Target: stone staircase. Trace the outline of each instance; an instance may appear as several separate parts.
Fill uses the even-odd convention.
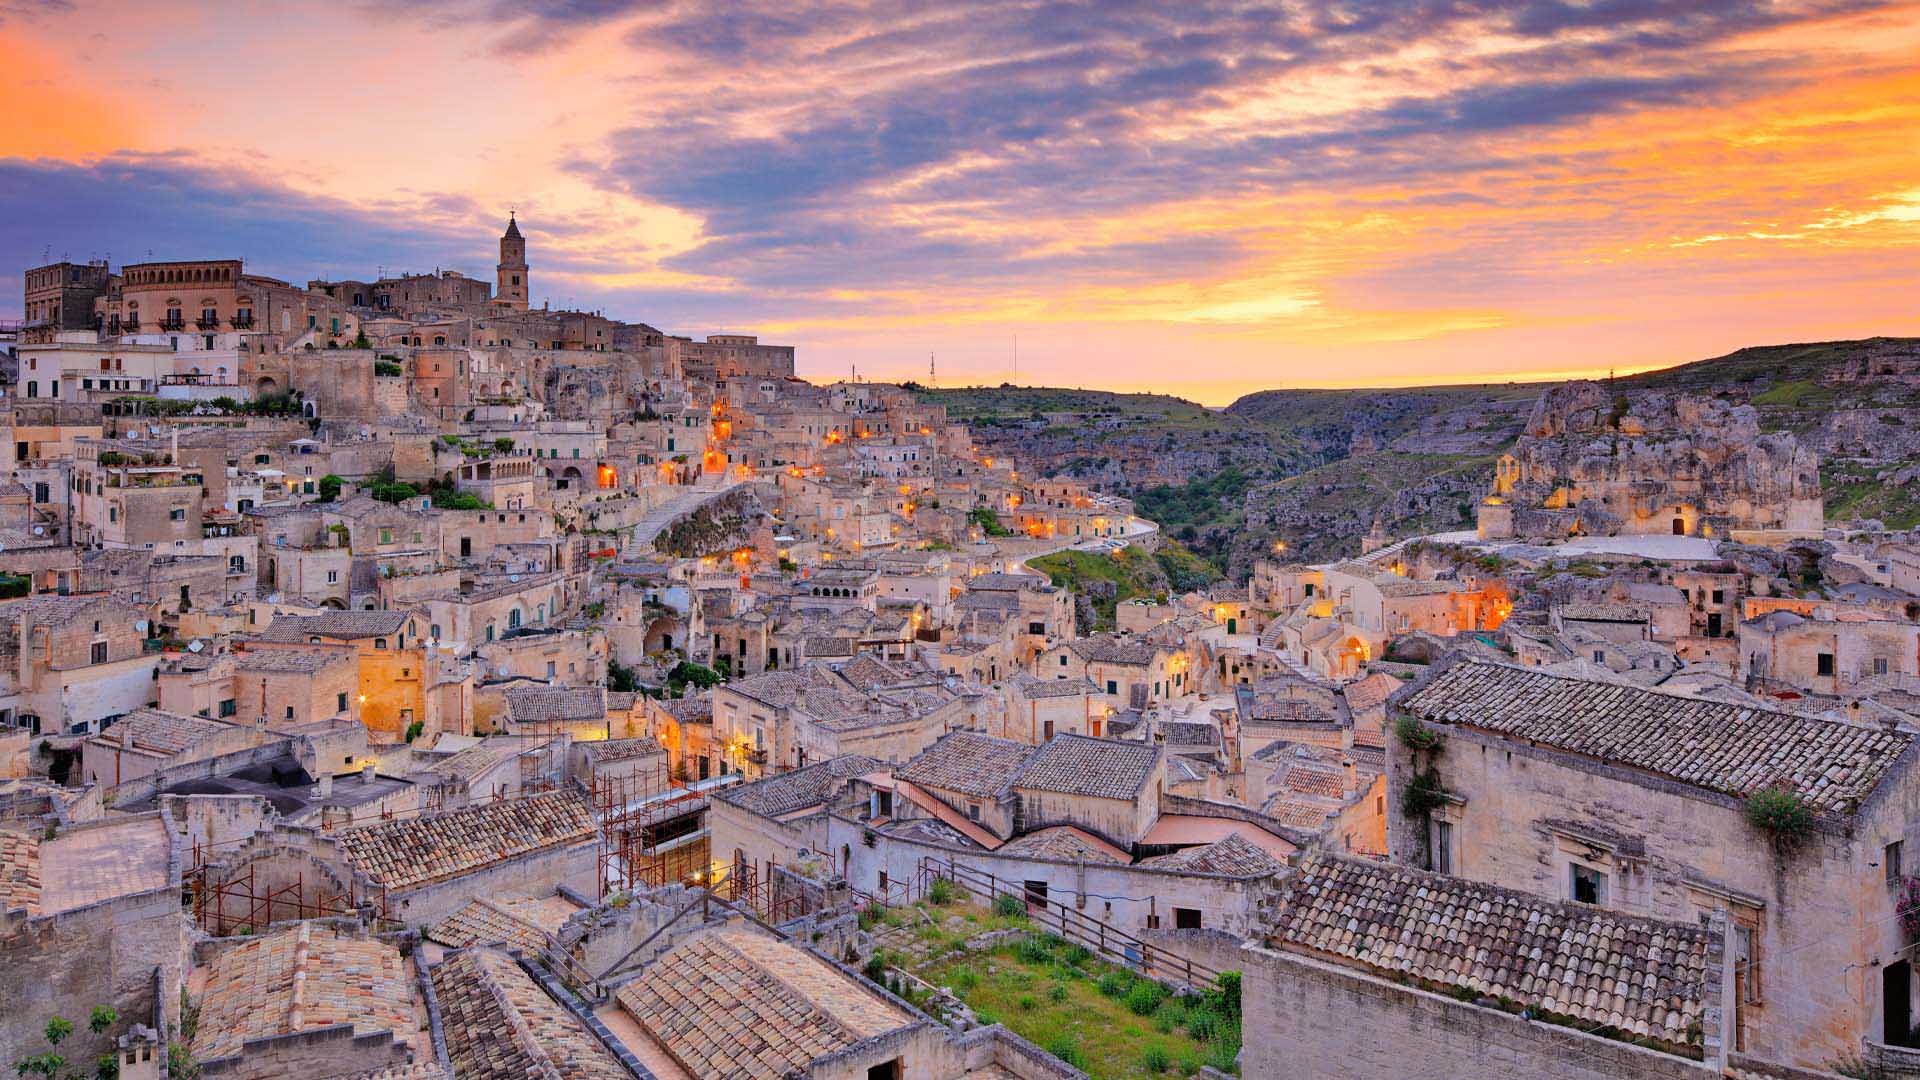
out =
[[[627,544],[627,554],[635,554],[651,551],[654,543],[662,532],[677,519],[694,512],[707,503],[729,492],[745,481],[738,480],[711,482],[703,481],[674,496],[647,513],[634,525]]]

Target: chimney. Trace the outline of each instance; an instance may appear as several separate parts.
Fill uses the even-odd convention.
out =
[[[361,779],[364,784],[371,784],[375,777],[375,769],[376,767],[374,763],[368,763],[363,766],[361,770]]]
[[[316,783],[316,796],[321,799],[329,798],[332,792],[333,776],[330,772],[323,772]]]
[[[1356,792],[1359,788],[1359,782],[1355,760],[1351,757],[1344,757],[1341,763],[1345,776],[1345,788],[1348,793]]]

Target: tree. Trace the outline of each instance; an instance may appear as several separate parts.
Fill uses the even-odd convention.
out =
[[[371,343],[362,329],[358,331],[351,346],[356,349],[371,349]]]
[[[631,693],[636,691],[638,687],[637,675],[633,669],[610,658],[608,670],[608,690],[620,693]]]
[[[118,1058],[113,1052],[106,1053],[97,1060],[91,1073],[84,1068],[71,1068],[68,1059],[57,1051],[58,1046],[75,1032],[74,1023],[57,1015],[49,1019],[43,1033],[48,1046],[54,1049],[16,1061],[14,1067],[19,1077],[40,1077],[53,1080],[113,1080],[118,1074]],[[91,1011],[87,1027],[95,1036],[104,1034],[118,1021],[116,1010],[108,1006],[95,1006]]]
[[[317,486],[320,502],[332,502],[337,499],[344,484],[344,479],[336,474],[328,474],[319,479]]]

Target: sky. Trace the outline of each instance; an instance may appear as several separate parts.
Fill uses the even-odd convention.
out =
[[[22,269],[53,259],[244,258],[250,270],[295,281],[450,267],[490,280],[509,209],[528,238],[533,297],[688,334],[747,332],[798,347],[802,375],[926,381],[931,358],[939,386],[1002,382],[1161,391],[1219,405],[1253,389],[1522,380],[1643,370],[1763,344],[1920,332],[1920,4],[1860,0],[1361,0],[894,3],[642,0],[352,0],[346,3],[0,0],[0,317],[19,316]]]

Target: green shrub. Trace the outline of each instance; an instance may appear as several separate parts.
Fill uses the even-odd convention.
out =
[[[1149,980],[1143,980],[1135,983],[1127,993],[1125,1002],[1129,1010],[1139,1016],[1151,1016],[1159,1006],[1164,996],[1164,991],[1155,983]]]
[[[1215,988],[1207,993],[1208,1004],[1223,1016],[1238,1019],[1241,1015],[1241,972],[1232,970],[1219,973]]]
[[[1402,790],[1401,808],[1404,815],[1410,817],[1425,817],[1448,801],[1448,794],[1441,782],[1436,770],[1430,768],[1425,771],[1415,775]]]
[[[1158,1046],[1152,1046],[1145,1051],[1142,1058],[1142,1065],[1145,1071],[1151,1074],[1158,1074],[1166,1071],[1170,1064],[1169,1056],[1165,1050]]]
[[[951,880],[944,878],[935,878],[929,887],[927,895],[928,901],[937,906],[944,906],[952,902],[955,897],[955,886]]]
[[[1395,736],[1402,744],[1415,751],[1434,751],[1442,744],[1442,737],[1438,732],[1427,727],[1414,717],[1402,716],[1395,722]]]
[[[1199,1041],[1205,1041],[1214,1038],[1219,1032],[1222,1025],[1217,1015],[1208,1009],[1191,1010],[1188,1016],[1187,1028],[1190,1036]]]
[[[1075,967],[1082,967],[1091,960],[1093,955],[1091,951],[1083,945],[1073,944],[1064,951],[1063,958],[1066,963]]]
[[[950,980],[954,991],[961,993],[968,993],[975,989],[979,982],[979,975],[970,968],[963,968],[954,972]]]
[[[1063,983],[1056,983],[1048,990],[1048,997],[1050,1001],[1056,1004],[1064,1002],[1069,995],[1068,988]]]
[[[1015,954],[1022,961],[1030,964],[1041,965],[1051,964],[1054,959],[1052,951],[1044,941],[1034,937],[1025,937],[1015,946]]]
[[[1032,995],[1021,995],[1016,1002],[1016,1007],[1024,1012],[1029,1012],[1037,1007],[1037,1001]]]
[[[995,915],[1006,918],[1023,917],[1026,913],[1025,906],[1020,899],[1012,895],[1003,894],[995,898],[993,906],[993,911]]]
[[[1798,794],[1784,785],[1776,784],[1758,789],[1747,796],[1742,813],[1750,825],[1768,834],[1776,845],[1785,848],[1795,846],[1814,830],[1814,815],[1812,810]]]
[[[1098,989],[1102,995],[1112,998],[1122,998],[1130,992],[1134,980],[1129,974],[1123,971],[1112,971],[1102,976],[1098,983]]]
[[[1239,1047],[1238,1038],[1231,1040],[1221,1039],[1208,1044],[1205,1053],[1205,1064],[1222,1072],[1232,1073],[1236,1070]]]
[[[1075,1068],[1084,1069],[1087,1062],[1076,1041],[1071,1035],[1063,1032],[1055,1034],[1044,1047],[1048,1052],[1063,1062]]]
[[[1185,1000],[1181,998],[1169,998],[1160,1005],[1154,1016],[1155,1028],[1163,1033],[1170,1032],[1174,1027],[1185,1026],[1189,1021],[1190,1010]]]

